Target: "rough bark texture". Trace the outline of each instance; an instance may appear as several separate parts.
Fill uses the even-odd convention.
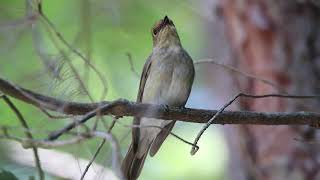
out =
[[[299,1],[255,0],[225,0],[221,2],[221,6],[229,40],[234,53],[235,64],[242,70],[270,80],[276,83],[288,92],[294,94],[320,94],[320,2],[304,0]],[[239,168],[230,172],[231,179],[308,179],[320,179],[320,146],[319,134],[315,128],[304,126],[279,126],[281,127],[244,125],[235,127],[229,134],[229,142],[231,150],[230,168]],[[266,111],[297,111],[306,110],[319,112],[320,100],[297,101],[273,98],[274,99],[250,100],[240,100],[240,107],[247,110]],[[259,82],[236,76],[236,80],[242,92],[254,94],[262,94],[277,91],[269,86]],[[302,140],[297,142],[294,138]]]

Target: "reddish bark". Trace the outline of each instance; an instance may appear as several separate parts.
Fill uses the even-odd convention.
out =
[[[240,69],[275,82],[284,89],[291,94],[320,94],[320,6],[313,1],[286,1],[240,0],[236,1],[225,0],[221,5],[225,21],[228,37],[234,53],[235,63]],[[240,126],[232,128],[234,132],[238,132],[241,136],[230,135],[230,153],[241,152],[231,156],[230,163],[242,164],[240,171],[230,171],[231,179],[237,179],[241,177],[245,179],[320,179],[320,172],[320,141],[315,137],[319,136],[315,129],[311,127],[301,127],[283,126],[279,127],[261,126]],[[241,108],[249,110],[264,111],[319,111],[320,99],[311,101],[297,101],[271,98],[267,99],[252,100],[242,99],[240,103]],[[236,80],[242,92],[254,94],[264,94],[276,91],[275,89],[263,83],[237,76]],[[303,139],[303,142],[294,141],[294,138]],[[318,143],[310,143],[310,141],[318,141]]]

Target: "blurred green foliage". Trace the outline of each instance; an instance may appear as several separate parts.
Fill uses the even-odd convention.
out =
[[[13,180],[18,180],[18,178],[12,173],[8,171],[3,170],[1,171],[0,172],[0,179]]]
[[[18,84],[45,94],[58,97],[62,99],[88,102],[89,98],[81,93],[77,82],[66,62],[67,58],[60,55],[56,45],[63,49],[84,79],[88,78],[85,82],[86,86],[96,101],[101,100],[114,100],[120,98],[135,100],[139,82],[139,78],[132,71],[126,54],[131,53],[134,67],[139,74],[145,61],[152,50],[151,28],[156,21],[167,15],[174,21],[184,47],[194,59],[199,58],[203,48],[203,28],[196,11],[200,8],[195,2],[180,0],[167,0],[159,1],[137,0],[133,1],[125,0],[65,0],[43,1],[43,11],[55,25],[57,29],[73,47],[89,57],[96,68],[102,72],[107,81],[108,93],[104,99],[100,99],[103,86],[94,72],[90,69],[89,76],[85,75],[86,68],[83,61],[62,43],[47,27],[41,18],[37,21],[26,17],[26,2],[21,0],[14,0],[8,1],[0,0],[0,76]],[[170,137],[155,158],[148,158],[141,179],[221,179],[226,158],[220,154],[226,154],[224,143],[220,134],[216,132],[208,133],[209,139],[203,139],[200,144],[201,149],[196,156],[189,156],[190,147],[174,138]],[[29,125],[35,130],[35,138],[45,138],[48,132],[63,126],[69,121],[50,120],[37,109],[18,101],[14,101],[28,121]],[[79,157],[90,159],[99,142],[98,140],[92,140],[81,144],[57,149],[72,153]],[[21,127],[11,110],[0,100],[0,125],[15,127]],[[52,61],[61,65],[61,72],[62,80],[57,79],[54,73],[49,73],[48,68],[37,52],[40,50],[48,54]],[[192,140],[200,128],[200,125],[180,124],[173,130],[183,137]],[[96,161],[106,166],[110,166],[110,146],[106,145]],[[117,124],[112,132],[120,139],[127,133],[129,129]],[[122,143],[122,153],[124,154],[130,141],[129,135]],[[17,131],[18,128],[8,132],[23,137],[22,131]],[[125,124],[131,124],[131,117],[120,121]],[[107,122],[112,119],[106,117]]]

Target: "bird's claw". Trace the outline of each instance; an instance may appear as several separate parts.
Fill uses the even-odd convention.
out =
[[[179,108],[181,111],[185,110],[187,108],[183,106]]]
[[[161,105],[165,112],[168,112],[170,108],[169,107],[167,104],[163,104]]]

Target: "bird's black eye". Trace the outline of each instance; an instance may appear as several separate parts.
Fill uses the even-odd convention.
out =
[[[158,31],[158,28],[154,28],[153,31],[153,35],[157,35]]]

